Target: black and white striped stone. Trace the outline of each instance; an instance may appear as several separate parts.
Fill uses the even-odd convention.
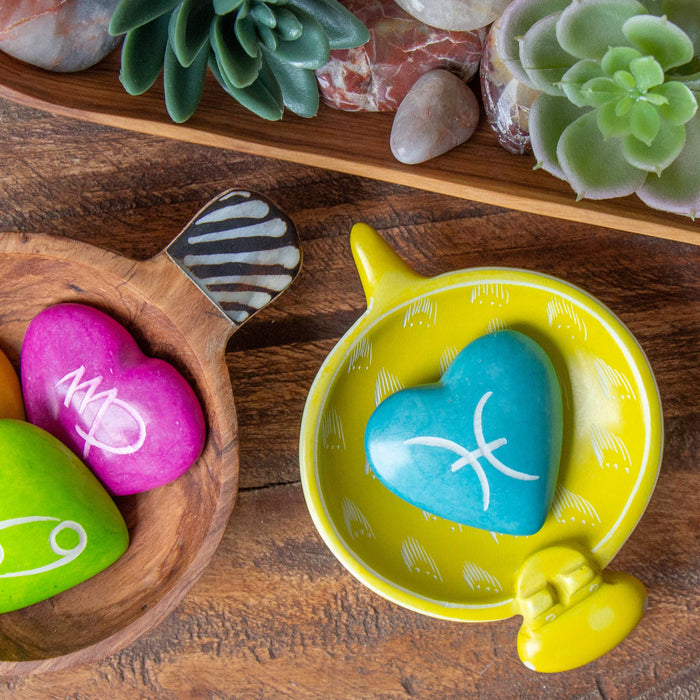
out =
[[[200,211],[177,238],[166,249],[167,253],[204,292],[214,302],[237,324],[241,324],[289,286],[299,271],[301,264],[301,251],[295,227],[289,218],[268,199],[257,193],[241,190],[232,190],[222,194]]]

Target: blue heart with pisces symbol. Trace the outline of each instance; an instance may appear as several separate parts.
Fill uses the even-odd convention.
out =
[[[438,382],[402,390],[384,399],[370,416],[365,432],[365,450],[370,465],[380,481],[397,496],[434,515],[459,523],[493,532],[515,535],[534,535],[544,524],[551,502],[558,474],[563,428],[561,388],[551,359],[540,345],[522,332],[503,330],[477,338],[459,353]]]

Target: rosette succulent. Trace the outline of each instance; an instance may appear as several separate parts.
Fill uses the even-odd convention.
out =
[[[127,92],[140,95],[151,87],[162,71],[166,108],[174,122],[184,122],[194,113],[201,99],[208,68],[226,92],[245,107],[265,119],[276,120],[282,118],[285,107],[300,116],[311,117],[318,111],[319,95],[314,70],[328,63],[330,50],[350,48],[363,44],[369,39],[369,31],[355,16],[334,0],[120,0],[110,22],[110,32],[115,35],[125,35],[122,49],[120,79]]]
[[[695,0],[514,0],[502,17],[497,49],[516,79],[541,92],[531,106],[529,124],[533,152],[542,168],[568,182],[580,198],[602,199],[636,193],[648,206],[694,217],[700,210],[700,57],[700,4]]]

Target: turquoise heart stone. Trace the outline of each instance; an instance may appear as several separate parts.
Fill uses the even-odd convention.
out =
[[[399,497],[434,515],[463,524],[499,533],[518,535],[534,534],[542,527],[549,509],[557,477],[562,443],[562,402],[560,385],[550,358],[541,346],[523,333],[506,330],[479,337],[460,352],[438,383],[405,389],[390,396],[380,403],[370,417],[365,432],[365,449],[369,463],[380,481]]]
[[[82,582],[108,567],[126,551],[129,543],[128,531],[119,510],[94,475],[68,448],[42,429],[22,421],[4,418],[0,423],[0,475],[3,485],[0,495],[0,613],[19,609],[53,596]]]

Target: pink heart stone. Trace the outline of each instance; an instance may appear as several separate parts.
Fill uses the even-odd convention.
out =
[[[28,420],[52,434],[69,447],[86,463],[113,494],[122,495],[141,492],[169,483],[185,472],[197,459],[204,445],[206,428],[202,409],[192,389],[182,375],[167,362],[145,356],[127,330],[104,312],[82,304],[66,303],[47,308],[32,320],[25,335],[21,356],[21,378]]]

